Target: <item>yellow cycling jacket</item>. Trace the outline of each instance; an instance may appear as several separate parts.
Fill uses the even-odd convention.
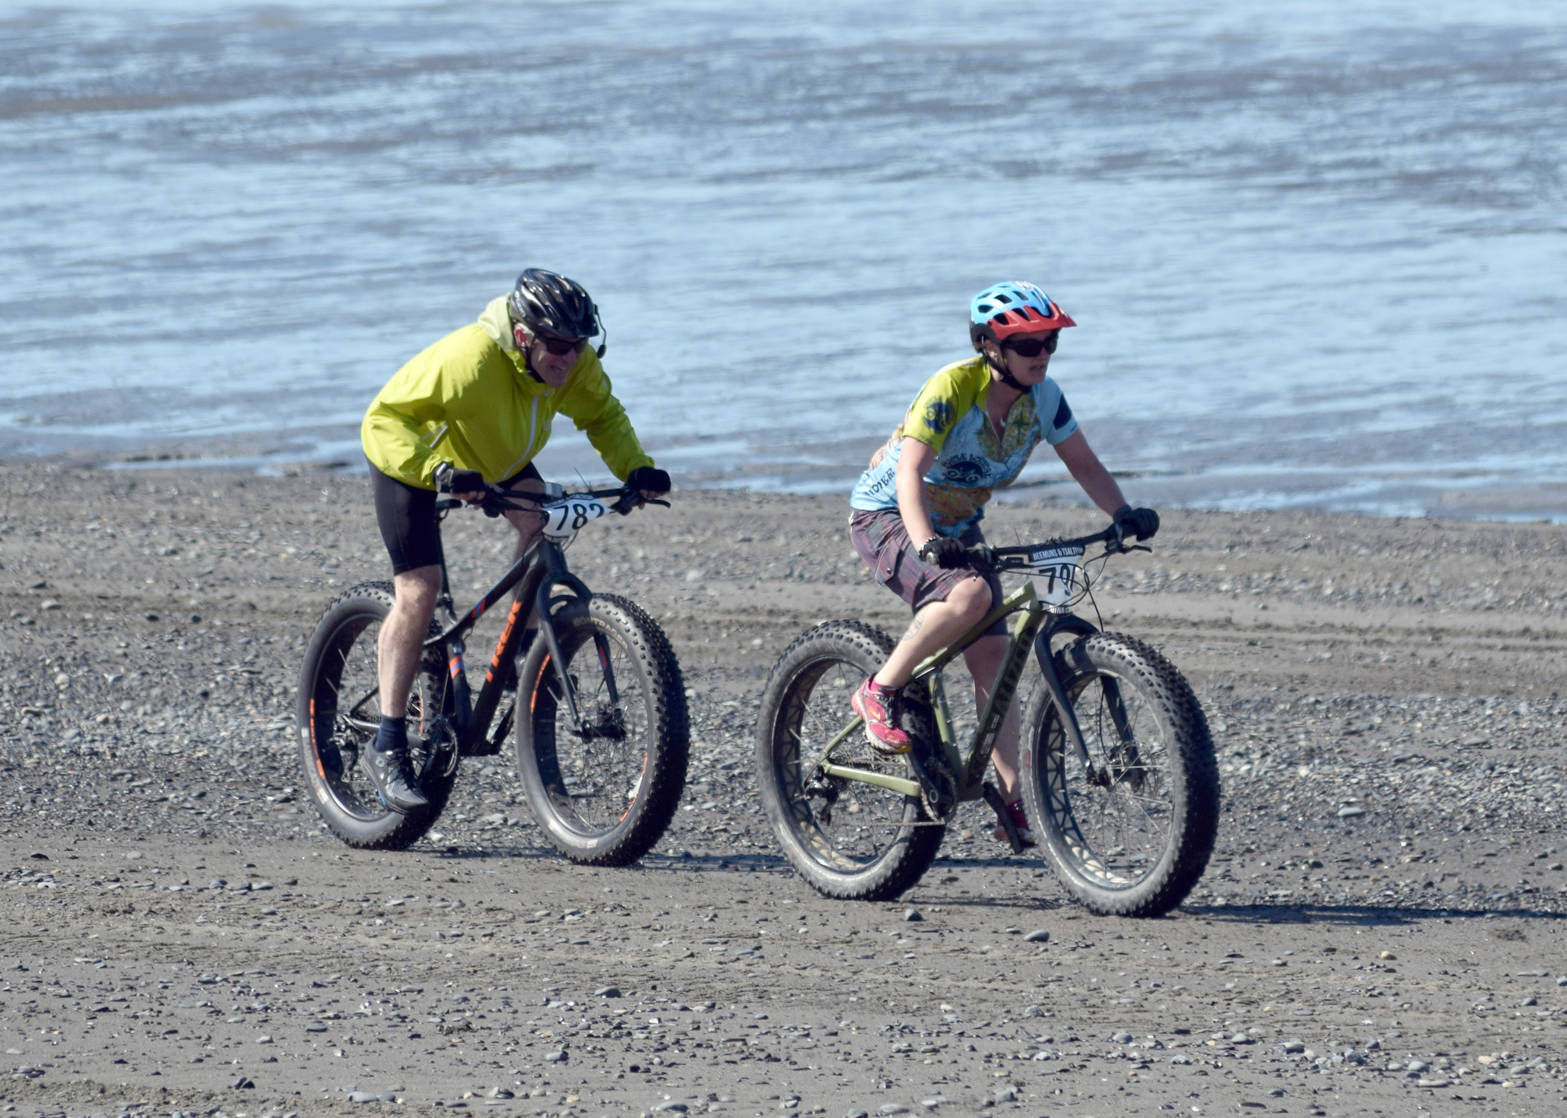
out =
[[[637,467],[651,465],[594,349],[585,344],[563,387],[551,389],[528,373],[525,356],[515,345],[505,296],[492,300],[476,322],[452,332],[411,359],[387,382],[370,405],[361,426],[362,447],[371,464],[389,476],[418,487],[433,490],[432,472],[444,460],[458,468],[478,470],[488,482],[500,482],[519,472],[546,445],[556,413],[567,415],[586,435],[609,469],[622,481]]]

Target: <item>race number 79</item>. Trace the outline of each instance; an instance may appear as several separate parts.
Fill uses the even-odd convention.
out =
[[[1083,554],[1080,549],[1049,549],[1031,554],[1029,558],[1035,594],[1043,602],[1050,605],[1060,605],[1068,602],[1077,588],[1078,562]]]

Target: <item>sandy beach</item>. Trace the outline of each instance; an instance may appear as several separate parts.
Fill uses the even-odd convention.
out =
[[[1167,510],[1152,552],[1121,562],[1098,596],[1106,624],[1156,645],[1189,677],[1218,745],[1224,802],[1215,859],[1184,907],[1156,921],[1096,918],[1072,903],[1041,862],[995,844],[979,807],[966,809],[925,879],[894,903],[828,902],[794,876],[763,819],[751,774],[757,698],[771,663],[800,629],[829,617],[859,617],[897,633],[903,607],[867,577],[846,541],[844,499],[681,489],[671,506],[592,526],[568,552],[578,575],[636,599],[668,633],[685,675],[693,722],[691,771],[676,821],[652,854],[630,869],[586,869],[563,862],[538,834],[507,755],[467,763],[436,833],[403,854],[351,851],[325,831],[302,787],[292,713],[303,642],[328,599],[351,583],[385,575],[365,479],[333,472],[270,477],[176,468],[108,471],[49,463],[0,467],[0,711],[5,723],[0,851],[0,1114],[448,1114],[453,1108],[526,1115],[1012,1114],[1547,1115],[1567,1111],[1567,701],[1567,530],[1552,525]],[[505,527],[472,512],[446,522],[457,595],[469,598],[509,554]],[[1100,519],[1079,506],[1021,502],[994,506],[986,527],[995,543],[1092,530]]]

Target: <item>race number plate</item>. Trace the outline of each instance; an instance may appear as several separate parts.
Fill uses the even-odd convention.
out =
[[[1031,580],[1036,597],[1047,605],[1066,605],[1080,589],[1079,564],[1084,553],[1083,548],[1044,547],[1029,553],[1027,566],[1032,573]]]
[[[541,511],[545,519],[543,534],[552,539],[567,539],[572,537],[586,524],[605,515],[610,511],[609,506],[596,498],[572,496],[543,505]]]

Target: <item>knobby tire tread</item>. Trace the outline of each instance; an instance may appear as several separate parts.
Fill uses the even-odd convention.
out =
[[[767,816],[790,864],[816,891],[830,898],[881,901],[894,899],[916,883],[933,862],[946,829],[930,820],[917,796],[904,798],[902,826],[880,855],[867,864],[843,865],[826,855],[812,853],[812,836],[800,832],[813,824],[802,821],[794,806],[796,789],[785,787],[781,770],[794,747],[788,736],[805,700],[806,677],[821,673],[835,663],[849,666],[859,682],[877,669],[894,647],[891,637],[855,618],[824,621],[801,634],[783,651],[771,672],[763,692],[754,767]],[[853,718],[846,695],[842,696],[842,724]],[[875,789],[872,794],[896,796],[891,790]],[[814,820],[814,808],[801,807]],[[808,806],[809,796],[799,796]]]
[[[372,808],[365,799],[349,804],[324,774],[328,759],[319,752],[315,734],[324,727],[316,722],[311,710],[311,698],[325,699],[330,689],[331,654],[347,651],[364,640],[370,642],[370,664],[374,666],[374,633],[393,605],[392,583],[380,580],[357,584],[340,593],[328,604],[307,643],[298,686],[296,717],[301,736],[300,755],[305,784],[326,827],[350,848],[401,851],[426,835],[446,806],[455,783],[455,773],[427,773],[420,785],[429,802],[425,807],[401,815],[377,802]],[[438,695],[445,702],[445,674],[422,667],[414,688],[427,696]],[[355,773],[355,782],[367,786],[369,777]],[[429,635],[438,635],[441,629],[432,621]]]
[[[1056,665],[1068,694],[1075,695],[1100,673],[1108,672],[1118,679],[1121,688],[1135,688],[1143,701],[1157,708],[1169,728],[1170,771],[1173,799],[1171,837],[1153,871],[1127,888],[1110,888],[1098,883],[1072,852],[1060,821],[1053,819],[1042,769],[1055,709],[1046,688],[1039,689],[1025,714],[1024,771],[1029,810],[1043,827],[1042,852],[1070,892],[1089,909],[1097,914],[1142,917],[1160,916],[1181,904],[1205,871],[1216,840],[1220,806],[1218,768],[1207,720],[1186,678],[1161,653],[1138,639],[1120,633],[1098,633],[1072,642],[1056,654]]]
[[[617,633],[638,676],[636,692],[649,698],[646,768],[631,809],[620,823],[604,833],[588,834],[562,818],[551,798],[550,784],[559,777],[553,756],[541,756],[535,745],[534,713],[527,710],[527,697],[535,691],[541,672],[551,671],[544,642],[536,639],[519,670],[516,745],[518,766],[530,806],[551,844],[571,861],[582,865],[623,866],[637,862],[657,844],[674,818],[684,788],[689,760],[689,716],[683,679],[673,648],[659,625],[636,603],[617,594],[595,593],[585,611],[580,602],[571,602],[553,617],[562,650],[575,650],[591,640],[597,624]],[[623,699],[633,681],[616,678]]]

